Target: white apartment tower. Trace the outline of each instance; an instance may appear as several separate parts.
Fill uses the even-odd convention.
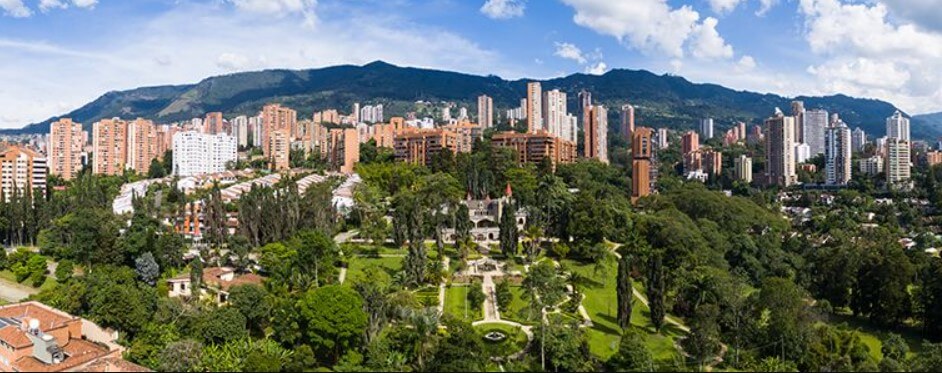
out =
[[[852,166],[852,146],[851,131],[842,120],[838,119],[831,126],[827,128],[825,140],[825,156],[826,184],[831,185],[845,185],[851,180]]]
[[[527,86],[527,104],[526,108],[527,124],[527,133],[534,133],[541,129],[544,129],[544,122],[542,116],[542,109],[543,105],[542,100],[542,90],[540,82],[530,82]]]
[[[786,116],[777,108],[776,115],[766,120],[765,150],[766,156],[766,182],[770,185],[777,185],[783,187],[791,186],[797,182],[796,166],[794,150],[794,130],[795,118]]]
[[[734,175],[735,179],[748,183],[751,183],[753,180],[752,167],[752,159],[743,154],[738,157],[734,159]]]
[[[829,120],[829,114],[826,110],[818,109],[804,111],[803,124],[803,142],[809,145],[811,158],[819,154],[823,154],[825,150],[824,140],[825,136],[825,130],[828,126]]]
[[[700,134],[704,141],[710,139],[714,137],[714,121],[711,117],[707,119],[702,119],[700,122]]]
[[[564,137],[564,132],[563,127],[566,126],[567,109],[566,104],[567,100],[566,93],[556,89],[550,91],[546,91],[543,96],[542,116],[544,125],[542,129],[557,137]]]
[[[173,175],[184,177],[225,171],[227,163],[237,161],[237,141],[235,137],[222,134],[218,135],[203,134],[195,131],[177,132],[173,138]]]
[[[886,174],[886,179],[887,185],[901,187],[905,187],[904,183],[907,183],[911,178],[911,157],[909,141],[890,137],[886,140],[885,163],[884,170]]]
[[[864,130],[858,127],[853,130],[852,135],[852,150],[855,152],[859,152],[863,151],[865,146],[867,142],[866,134]]]
[[[886,119],[886,136],[889,138],[896,138],[907,142],[911,141],[910,134],[910,122],[908,118],[904,117],[900,111],[896,111],[891,117]]]
[[[493,119],[493,99],[486,95],[482,95],[478,97],[477,103],[478,115],[477,120],[479,125],[483,128],[490,128],[494,126]]]

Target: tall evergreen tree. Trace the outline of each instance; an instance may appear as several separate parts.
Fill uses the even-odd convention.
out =
[[[512,199],[508,199],[506,203],[504,204],[502,214],[499,223],[499,233],[500,249],[504,256],[509,257],[515,256],[517,253],[518,239],[519,234],[516,222],[516,208],[515,203]]]
[[[617,315],[619,327],[624,331],[630,328],[630,324],[632,311],[633,291],[632,280],[630,276],[630,255],[623,255],[618,262],[617,285],[617,297],[618,313]]]
[[[649,303],[650,317],[655,329],[659,332],[663,325],[666,314],[665,296],[666,286],[664,275],[662,252],[653,252],[648,261],[647,284],[646,291]]]

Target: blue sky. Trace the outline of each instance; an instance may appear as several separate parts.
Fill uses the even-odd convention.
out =
[[[599,74],[616,67],[682,75],[695,82],[719,83],[732,88],[795,96],[839,93],[889,100],[911,113],[942,112],[942,11],[938,0],[379,0],[0,0],[0,127],[16,127],[73,110],[108,91],[151,85],[192,83],[213,75],[269,68],[308,68],[344,64],[361,64],[380,59],[400,65],[419,66],[514,78],[548,78],[578,72]]]

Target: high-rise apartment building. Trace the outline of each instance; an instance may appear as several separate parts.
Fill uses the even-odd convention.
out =
[[[155,125],[152,121],[139,118],[127,123],[127,158],[125,164],[127,169],[133,170],[139,174],[147,174],[152,160],[159,158],[163,154],[157,155],[157,138]]]
[[[527,108],[526,112],[527,118],[527,128],[529,133],[534,133],[544,128],[542,114],[543,108],[541,83],[537,82],[530,82],[527,86]]]
[[[867,139],[865,131],[858,127],[853,130],[852,135],[852,150],[855,152],[863,152],[864,148],[867,143]]]
[[[477,118],[478,124],[483,128],[490,128],[494,126],[493,105],[493,99],[486,95],[482,95],[478,97],[477,102],[478,115]]]
[[[796,164],[803,163],[807,162],[811,157],[811,153],[809,144],[800,143],[796,143],[794,147],[794,159]]]
[[[767,185],[777,185],[781,187],[787,187],[797,183],[796,164],[794,157],[794,131],[795,121],[794,117],[784,116],[778,109],[776,115],[766,120],[765,125],[766,181]]]
[[[540,131],[536,133],[526,133],[506,132],[496,133],[492,138],[492,146],[512,149],[517,157],[517,162],[521,164],[538,164],[548,159],[554,167],[559,164],[575,162],[576,156],[576,147],[575,143],[564,140],[545,131]]]
[[[753,180],[752,159],[743,154],[738,157],[734,159],[734,179],[742,181],[746,183],[751,183]]]
[[[886,179],[887,185],[898,187],[906,188],[907,184],[911,178],[911,154],[909,141],[892,137],[886,139],[885,162],[884,170],[886,174]]]
[[[2,185],[2,196],[5,201],[10,201],[14,195],[26,197],[28,196],[37,197],[45,196],[46,190],[46,182],[48,171],[47,159],[35,152],[24,147],[12,146],[0,153],[0,185]]]
[[[656,181],[656,167],[652,164],[655,158],[655,153],[653,139],[653,130],[649,128],[641,127],[632,131],[632,196],[631,198],[633,203],[643,197],[650,195],[654,189]]]
[[[632,134],[634,130],[635,126],[635,109],[633,105],[627,104],[622,106],[621,110],[621,114],[620,133],[624,139],[628,140],[632,139]]]
[[[884,171],[885,162],[883,156],[875,155],[868,158],[858,160],[858,170],[863,174],[869,176],[875,176]]]
[[[278,104],[270,104],[264,106],[261,114],[262,120],[261,142],[264,156],[274,165],[276,165],[275,169],[287,169],[289,164],[290,144],[293,138],[292,131],[297,131],[297,112],[289,108],[282,107]],[[273,155],[273,144],[281,145],[283,143],[288,144],[283,147],[279,146],[278,149],[279,153]],[[280,134],[278,139],[272,139],[273,135],[275,131],[284,131]]]
[[[457,152],[457,138],[456,133],[442,129],[410,129],[397,133],[394,142],[394,152],[397,161],[423,165],[428,165],[434,156],[444,151],[449,151],[453,153]]]
[[[475,141],[483,139],[483,130],[479,125],[465,121],[454,125],[443,127],[446,130],[454,133],[457,141],[455,151],[457,153],[470,153],[473,149]]]
[[[203,123],[203,132],[209,134],[221,134],[225,133],[223,114],[220,112],[212,112],[206,114]]]
[[[291,140],[289,130],[285,129],[280,129],[269,132],[267,146],[269,150],[268,158],[271,168],[277,171],[286,170],[290,168],[290,160]]]
[[[585,158],[596,159],[603,163],[608,163],[609,161],[607,150],[608,113],[604,106],[600,105],[593,105],[590,110],[589,120],[584,129],[585,144],[584,146]]]
[[[543,96],[542,107],[543,129],[555,136],[559,137],[563,137],[564,133],[564,127],[568,126],[567,119],[567,98],[566,93],[556,89],[550,91],[546,91]]]
[[[820,109],[806,110],[803,119],[803,143],[809,144],[810,156],[813,157],[824,153],[825,146],[824,144],[825,130],[829,124],[829,114],[826,110]]]
[[[659,128],[657,131],[657,143],[658,149],[665,149],[669,147],[669,133],[667,128]]]
[[[718,176],[722,173],[722,152],[711,148],[701,149],[702,157],[702,170],[709,175]]]
[[[825,158],[826,184],[831,185],[845,185],[851,180],[852,166],[852,148],[851,131],[844,122],[839,119],[826,129],[825,148]]]
[[[714,122],[712,118],[708,118],[700,120],[700,133],[704,140],[708,140],[714,138]]]
[[[87,136],[84,132],[80,123],[74,123],[70,118],[62,118],[50,124],[50,132],[48,148],[48,160],[49,170],[52,175],[56,175],[65,180],[70,180],[76,177],[82,168],[82,155],[85,145]]]
[[[235,137],[224,134],[206,134],[193,131],[177,132],[173,137],[173,175],[184,177],[225,171],[228,163],[237,161],[237,141]]]
[[[329,138],[328,163],[332,169],[345,174],[353,174],[355,165],[359,162],[360,157],[359,146],[360,144],[358,130],[351,128],[344,129],[331,129],[329,132]]]
[[[697,132],[692,131],[687,131],[682,137],[681,142],[681,146],[682,156],[698,150],[699,148],[699,136]]]
[[[805,143],[805,135],[804,118],[806,111],[803,101],[793,101],[791,104],[792,115],[795,119],[795,143]]]
[[[886,136],[889,138],[896,138],[907,142],[911,141],[910,134],[910,120],[902,115],[901,111],[896,111],[893,115],[886,120]]]
[[[125,168],[128,154],[128,127],[127,122],[117,118],[103,119],[93,124],[93,152],[92,173],[99,175],[118,175],[122,174]]]
[[[246,116],[238,116],[232,120],[232,131],[231,135],[236,137],[237,142],[238,146],[244,148],[248,147],[249,143],[249,118]]]

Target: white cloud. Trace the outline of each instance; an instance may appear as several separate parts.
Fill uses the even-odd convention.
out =
[[[746,55],[746,56],[741,57],[736,66],[738,71],[743,72],[751,71],[755,69],[757,65],[755,59],[751,56]]]
[[[525,75],[502,61],[498,54],[460,36],[437,28],[415,25],[391,15],[370,15],[366,18],[326,19],[314,30],[293,22],[257,22],[258,15],[220,7],[216,4],[182,2],[178,7],[143,22],[135,20],[133,24],[116,24],[116,33],[122,36],[102,44],[73,49],[45,41],[0,39],[0,74],[0,128],[18,127],[72,111],[109,91],[131,89],[143,86],[194,83],[211,76],[237,71],[271,68],[305,69],[344,64],[362,64],[381,59],[394,64],[450,70],[479,74],[496,74],[516,78]],[[132,26],[136,33],[119,32]],[[401,53],[420,49],[425,53]]]
[[[492,19],[507,19],[524,16],[525,0],[487,0],[480,9],[480,12]]]
[[[555,42],[556,50],[553,55],[566,59],[569,59],[577,62],[580,64],[584,64],[588,61],[583,55],[582,51],[578,47],[573,44],[569,43],[565,43]]]
[[[772,8],[778,3],[778,0],[759,0],[760,6],[759,10],[757,10],[756,15],[759,16],[764,16]]]
[[[942,64],[942,33],[926,29],[904,19],[896,20],[891,18],[887,6],[881,2],[875,3],[859,3],[836,0],[801,0],[799,10],[805,18],[805,37],[812,52],[827,61],[808,68],[808,72],[817,78],[823,90],[828,93],[838,92],[887,100],[908,111],[920,112],[939,108],[939,99],[942,95],[942,72],[938,69]]]
[[[599,62],[594,64],[586,67],[585,73],[593,75],[600,75],[604,74],[608,71],[608,67],[605,62]]]
[[[690,44],[691,53],[696,58],[703,60],[728,59],[733,57],[733,48],[725,42],[716,30],[717,20],[712,17],[707,17],[701,24],[697,26],[691,37]]]
[[[709,0],[710,7],[715,13],[722,14],[730,12],[736,8],[743,0]]]
[[[98,2],[98,0],[40,0],[39,5],[39,9],[43,12],[47,12],[54,9],[67,9],[70,5],[79,8],[93,8]]]
[[[312,26],[317,22],[315,11],[317,4],[317,0],[229,0],[238,10],[250,13],[279,18],[291,15],[302,15],[305,20],[305,25]],[[86,2],[91,0],[82,0]]]
[[[892,14],[903,19],[911,21],[926,29],[942,31],[942,11],[940,11],[940,5],[942,5],[939,0],[881,0],[881,2],[887,6]]]
[[[5,15],[11,16],[17,18],[21,18],[28,17],[32,15],[32,11],[23,3],[23,0],[0,0],[0,7],[4,12]]]
[[[700,14],[688,5],[673,9],[665,0],[644,0],[622,1],[594,0],[562,0],[575,10],[574,23],[593,30],[601,34],[616,37],[625,45],[648,54],[658,54],[673,58],[683,58],[688,51],[699,59],[732,58],[732,49],[716,31],[717,20],[711,17],[701,20]]]

